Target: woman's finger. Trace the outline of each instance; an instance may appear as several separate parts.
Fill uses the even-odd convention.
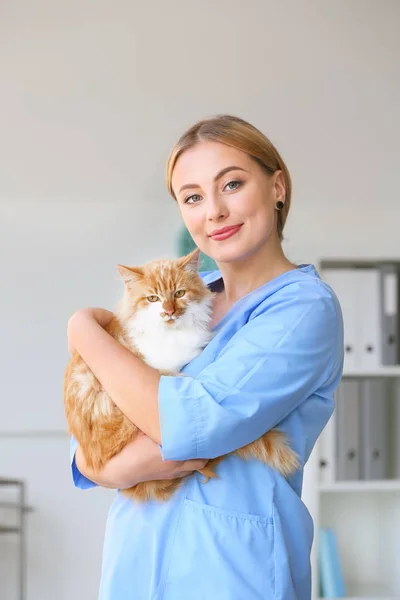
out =
[[[203,459],[192,459],[194,460],[189,460],[184,462],[182,466],[182,471],[192,472],[195,471],[200,470],[206,465],[208,461]]]
[[[167,478],[171,480],[182,478],[187,476],[191,473],[187,471],[179,471],[181,472],[177,472]]]
[[[170,474],[169,478],[172,479],[182,478],[191,474],[196,471],[198,471],[204,468],[208,461],[201,459],[192,459],[194,460],[185,461],[181,464],[179,470],[177,470],[172,474]]]

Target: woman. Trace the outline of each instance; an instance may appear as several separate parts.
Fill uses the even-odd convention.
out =
[[[103,331],[112,314],[101,309],[84,309],[72,315],[68,328],[69,342],[83,357],[118,406],[145,434],[126,448],[99,473],[89,472],[78,449],[72,463],[75,484],[82,489],[96,484],[121,489],[144,480],[190,475],[168,503],[135,505],[119,494],[111,507],[106,530],[100,600],[272,600],[310,600],[310,551],[313,534],[312,520],[301,499],[303,468],[288,480],[258,460],[245,461],[231,455],[220,463],[218,477],[204,484],[201,474],[191,472],[204,466],[209,458],[229,453],[253,441],[276,425],[286,433],[303,466],[334,408],[334,392],[341,377],[343,361],[343,331],[341,313],[336,297],[311,265],[296,266],[282,253],[282,232],[290,206],[291,188],[289,172],[274,146],[253,126],[235,117],[219,116],[197,123],[183,135],[170,154],[167,167],[167,187],[177,203],[187,229],[201,251],[216,261],[220,270],[202,275],[207,284],[216,292],[213,314],[214,338],[200,356],[184,367],[185,377],[162,376],[135,357]]]

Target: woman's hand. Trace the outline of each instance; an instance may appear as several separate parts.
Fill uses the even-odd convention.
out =
[[[146,481],[181,478],[203,468],[208,461],[200,459],[185,461],[163,461],[159,446],[141,432],[136,439],[130,443],[117,455],[112,458],[100,472],[94,472],[87,467],[79,447],[76,453],[76,464],[81,473],[94,482],[103,487],[119,489],[125,489]]]
[[[163,460],[159,446],[144,434],[140,433],[132,444],[132,451],[134,456],[135,466],[135,482],[138,483],[153,480],[160,480],[181,478],[203,468],[209,460],[197,459],[185,461],[165,461]]]
[[[69,320],[67,329],[68,343],[68,349],[71,356],[76,352],[73,342],[74,332],[78,328],[84,325],[85,320],[91,319],[96,321],[101,327],[105,328],[111,321],[115,313],[102,308],[84,308],[75,312]]]

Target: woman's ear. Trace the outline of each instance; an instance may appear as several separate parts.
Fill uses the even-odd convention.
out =
[[[274,198],[274,202],[281,201],[285,202],[286,196],[286,185],[284,176],[282,170],[277,170],[273,175],[273,184]]]

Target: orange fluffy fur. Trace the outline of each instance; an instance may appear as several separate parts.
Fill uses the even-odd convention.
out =
[[[207,327],[211,318],[211,302],[213,295],[198,275],[197,266],[199,252],[195,251],[186,257],[167,261],[153,261],[141,267],[129,267],[119,266],[119,271],[125,283],[125,294],[112,320],[106,329],[109,334],[137,356],[164,374],[179,374],[179,369],[201,351],[197,339],[190,331],[190,321],[187,321],[188,347],[191,353],[189,357],[182,356],[181,366],[171,371],[171,364],[163,365],[163,359],[146,350],[146,327],[155,324],[157,336],[170,335],[175,326],[189,315],[190,310],[197,310],[196,323],[201,319],[198,338],[204,347],[211,337]],[[66,417],[69,431],[78,441],[88,466],[96,471],[101,470],[108,461],[122,450],[138,434],[138,429],[116,406],[77,352],[68,363],[64,379],[64,401]],[[273,429],[254,442],[236,451],[237,455],[244,459],[255,458],[268,464],[287,477],[299,467],[298,458],[289,446],[285,434]],[[142,502],[152,499],[167,500],[181,483],[181,479],[143,482],[121,492],[134,500]],[[214,469],[223,457],[209,460],[205,469],[200,471],[207,479],[215,476]],[[196,343],[191,349],[192,337]],[[146,353],[153,358],[146,360]],[[137,323],[136,328],[132,328],[132,323]]]

